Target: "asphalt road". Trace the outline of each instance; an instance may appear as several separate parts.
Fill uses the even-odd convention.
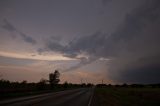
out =
[[[80,89],[76,89],[72,90],[62,91],[61,92],[45,94],[36,96],[20,98],[11,100],[0,101],[0,106],[88,106],[90,105],[93,93],[93,88],[82,88]]]

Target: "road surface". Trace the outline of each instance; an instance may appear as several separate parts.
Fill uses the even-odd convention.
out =
[[[52,93],[44,94],[36,96],[26,97],[15,99],[10,100],[0,101],[0,106],[88,106],[90,105],[93,93],[93,88],[79,88],[81,89],[77,89],[71,90],[63,91],[55,93]]]

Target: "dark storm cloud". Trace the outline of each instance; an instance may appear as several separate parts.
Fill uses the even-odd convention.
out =
[[[13,25],[9,23],[7,19],[4,19],[4,23],[6,23],[1,27],[9,31],[13,31],[13,32],[18,30],[13,26]]]
[[[65,52],[66,46],[62,45],[60,42],[62,38],[58,36],[53,36],[49,37],[49,39],[45,40],[45,47],[43,48],[38,48],[37,50],[38,54],[42,55],[43,53],[49,51],[53,51],[63,53]]]
[[[92,57],[90,56],[89,58],[83,57],[76,57],[82,52],[79,50],[83,49],[79,46],[79,48],[77,47],[73,48],[75,47],[71,47],[71,46],[73,42],[70,42],[70,44],[66,46],[63,45],[56,41],[52,39],[50,41],[49,39],[46,43],[46,48],[40,48],[37,50],[39,54],[43,54],[43,52],[50,51],[59,52],[63,54],[63,56],[76,59],[80,60],[80,61],[77,65],[70,67],[67,69],[63,70],[63,72],[67,72],[70,71],[75,70],[85,65],[89,64],[97,59],[98,58]]]
[[[155,59],[160,57],[160,50],[159,46],[160,44],[159,39],[160,41],[160,35],[159,37],[160,32],[158,28],[160,27],[160,19],[159,21],[160,15],[160,2],[159,0],[156,0],[152,1],[147,1],[144,5],[139,8],[136,9],[130,13],[126,15],[124,22],[118,30],[111,36],[110,37],[106,43],[108,45],[112,45],[109,47],[113,48],[110,50],[115,54],[114,58],[115,58],[112,62],[111,60],[110,69],[110,75],[107,75],[110,77],[118,82],[119,81],[124,82],[139,83],[137,82],[146,83],[160,82],[160,77],[156,77],[160,75],[160,69],[159,65],[160,61],[154,61],[157,60]],[[141,61],[142,57],[145,61]],[[155,58],[152,57],[157,57]]]
[[[70,67],[62,72],[66,72],[70,71],[75,70],[82,67],[82,66],[87,65],[91,63],[96,60],[98,59],[94,57],[91,57],[88,59],[84,57],[78,59],[80,59],[80,61],[77,65]]]
[[[138,59],[135,61],[131,63],[125,67],[121,71],[121,73],[119,73],[121,77],[117,77],[117,80],[123,82],[127,82],[125,81],[132,83],[159,83],[160,79],[159,77],[160,73],[160,56],[150,56],[152,57],[147,57]]]
[[[102,0],[102,4],[105,6],[110,2],[113,0]]]
[[[148,66],[137,68],[132,67],[131,69],[125,71],[128,71],[119,75],[123,76],[121,77],[118,79],[117,78],[118,82],[136,83],[148,84],[153,83],[159,83],[160,81],[159,74],[160,76],[160,65],[159,67],[160,63],[159,65],[154,65]]]
[[[46,44],[47,48],[53,51],[56,51],[65,52],[65,46],[64,46],[57,42],[53,40],[51,41],[46,42]]]
[[[42,55],[42,53],[48,51],[44,49],[46,48],[38,48],[37,51],[39,55]]]
[[[63,50],[62,53],[64,53],[64,56],[73,57],[71,58],[76,58],[79,54],[84,53],[86,53],[88,56],[93,57],[93,56],[96,57],[102,57],[102,53],[103,55],[102,51],[104,51],[105,43],[105,42],[109,36],[110,35],[105,34],[107,33],[103,33],[99,31],[97,32],[92,34],[88,36],[80,37],[79,39],[75,39],[70,42],[67,46],[65,46],[59,47],[62,49],[59,51]],[[47,47],[53,46],[52,47],[56,48],[50,43],[51,45]]]
[[[9,20],[4,19],[4,23],[5,23],[2,27],[2,28],[8,30],[6,31],[12,32],[12,33],[17,31],[15,27],[11,24],[7,21]],[[10,34],[13,38],[16,37],[14,34]]]
[[[100,32],[97,32],[89,36],[85,36],[78,39],[74,41],[70,42],[69,48],[71,49],[69,50],[78,54],[82,52],[85,52],[91,55],[92,54],[94,54],[96,56],[95,54],[97,54],[98,57],[98,54],[101,50],[102,48],[103,50],[104,44],[108,36],[106,36],[108,35]]]
[[[63,39],[59,36],[51,36],[50,39],[58,42],[62,40]]]
[[[59,43],[54,41],[50,41],[46,43],[46,50],[54,51],[59,52],[63,54],[67,57],[77,58],[78,54],[84,53],[88,55],[88,59],[84,57],[78,65],[66,70],[73,70],[82,66],[86,64],[89,64],[94,61],[100,58],[111,58],[107,77],[111,78],[114,81],[120,81],[134,83],[140,82],[143,83],[160,82],[160,75],[160,69],[159,65],[160,61],[158,61],[152,57],[160,58],[160,47],[159,49],[160,41],[160,29],[159,31],[160,23],[160,0],[152,0],[154,1],[147,0],[143,5],[139,7],[127,14],[122,24],[118,27],[116,31],[110,35],[101,32],[97,32],[93,34],[88,36],[84,36],[74,40],[64,46]]]
[[[25,42],[33,44],[36,44],[36,40],[35,40],[31,37],[21,32],[19,32],[20,35]]]
[[[132,13],[127,14],[123,24],[119,27],[122,27],[120,28],[113,34],[114,40],[122,40],[120,39],[129,40],[131,39],[135,36],[142,31],[148,22],[157,21],[155,20],[159,19],[159,14],[160,16],[159,12],[160,10],[159,6],[160,2],[155,0],[154,1],[150,2],[152,1],[146,3],[146,4],[141,7],[138,8],[131,12]]]
[[[80,37],[79,39],[75,39],[71,41],[68,45],[62,45],[58,42],[53,40],[48,40],[46,43],[46,48],[42,48],[38,49],[38,53],[41,54],[46,51],[50,51],[59,52],[63,54],[63,56],[71,58],[78,59],[80,60],[80,63],[76,65],[65,70],[67,73],[67,71],[71,71],[81,67],[88,64],[92,63],[92,62],[97,60],[98,58],[102,57],[100,54],[100,57],[96,57],[98,56],[98,53],[100,53],[104,46],[104,43],[106,39],[109,36],[105,36],[107,35],[100,32],[97,32],[89,36]],[[83,57],[79,58],[78,55],[79,55],[84,52],[89,56],[87,57]]]
[[[22,39],[26,42],[32,44],[36,44],[36,40],[31,37],[20,31],[6,19],[4,19],[4,25],[1,27],[4,29],[12,33],[10,34],[12,37],[15,37],[19,35],[19,37],[20,35]],[[11,34],[13,33],[17,33],[15,34]]]
[[[115,57],[121,54],[118,53],[132,51],[135,49],[139,49],[139,48],[134,47],[135,40],[140,41],[146,36],[150,37],[152,36],[150,35],[146,35],[142,34],[140,35],[148,23],[151,22],[156,21],[157,18],[158,20],[159,14],[159,1],[154,1],[150,2],[150,1],[148,2],[142,6],[136,9],[130,13],[126,15],[126,17],[124,21],[115,32],[110,35],[100,32],[100,31],[88,36],[84,36],[79,38],[72,41],[66,46],[64,46],[59,43],[54,41],[54,40],[47,42],[47,48],[53,51],[57,51],[63,53],[64,53],[65,56],[68,56],[75,57],[82,52],[85,52],[89,54],[89,55],[93,55],[97,57],[107,57],[105,58],[111,57]],[[151,35],[154,36],[153,38],[157,36],[158,35]],[[143,47],[141,48],[143,52]]]

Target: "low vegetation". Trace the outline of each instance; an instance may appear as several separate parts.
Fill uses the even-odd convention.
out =
[[[113,86],[109,85],[111,86],[99,86],[95,88],[95,90],[93,100],[93,106],[95,105],[96,106],[160,106],[160,87],[159,87],[155,85],[151,86],[152,85],[135,86],[131,85],[121,86]]]
[[[89,87],[93,85],[89,83],[87,84],[84,83],[80,84],[76,84],[68,83],[67,81],[62,84],[59,84],[60,78],[59,80],[60,72],[59,74],[58,70],[54,70],[56,71],[54,73],[50,73],[49,76],[49,80],[43,79],[42,78],[39,82],[35,83],[28,83],[27,81],[17,82],[11,82],[8,80],[0,79],[0,100],[5,99],[18,97],[23,96],[25,96],[39,94],[50,92],[55,92],[64,90],[73,89],[84,87]]]
[[[17,82],[9,82],[11,81],[1,79],[0,82],[0,100],[4,99],[13,98],[17,97],[22,96],[32,95],[45,93],[50,92],[55,92],[64,90],[73,89],[84,87],[89,87],[93,85],[91,84],[75,84],[64,82],[66,83],[60,84],[56,84],[52,85],[42,80],[40,82],[36,83],[28,83],[27,81]]]

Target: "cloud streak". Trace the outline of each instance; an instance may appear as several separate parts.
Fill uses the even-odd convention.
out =
[[[78,64],[74,66],[64,70],[64,72],[72,71],[82,67],[83,66],[91,63],[103,57],[102,55],[98,55],[102,50],[104,46],[104,43],[108,35],[105,34],[100,32],[97,32],[92,35],[79,38],[80,39],[73,40],[67,45],[63,45],[58,42],[57,42],[54,40],[48,40],[46,43],[45,48],[40,48],[37,50],[39,54],[42,54],[43,52],[50,51],[58,52],[62,54],[63,54],[64,57],[67,57],[75,59],[80,60],[79,64]],[[81,54],[85,54],[86,55],[81,55]],[[93,54],[94,53],[96,54]]]
[[[22,39],[22,40],[26,42],[34,45],[35,43],[36,45],[36,40],[33,38],[20,31],[6,19],[3,20],[4,24],[2,27],[4,29],[10,32],[11,32],[11,34],[9,34],[13,37],[17,37],[19,35]],[[17,34],[12,34],[15,33]]]

